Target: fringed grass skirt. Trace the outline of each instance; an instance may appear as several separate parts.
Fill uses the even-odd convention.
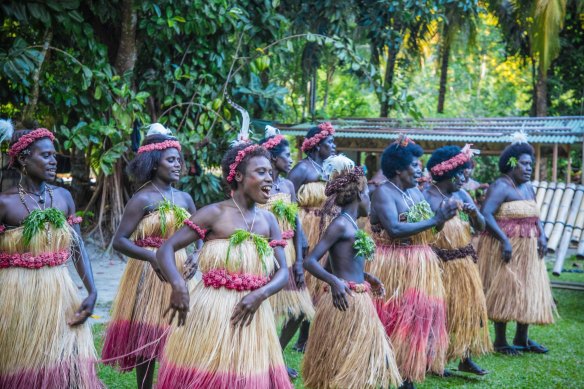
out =
[[[291,319],[297,319],[303,316],[310,321],[314,315],[314,308],[310,294],[306,286],[302,288],[298,288],[295,281],[293,266],[296,257],[293,240],[289,239],[285,248],[286,259],[289,273],[288,279],[288,283],[284,288],[274,295],[269,298],[274,314],[277,319],[282,319],[285,323]]]
[[[95,367],[96,355],[89,323],[73,327],[66,323],[71,319],[81,303],[77,295],[77,289],[70,277],[66,266],[57,266],[38,269],[10,268],[0,269],[0,388],[13,389],[56,389],[69,388],[90,389],[103,387],[97,377]]]
[[[538,324],[542,325],[554,323],[554,314],[556,310],[553,299],[548,275],[544,260],[539,258],[537,250],[537,237],[509,237],[512,247],[512,257],[510,263],[504,263],[501,257],[501,243],[490,234],[486,233],[481,236],[478,247],[479,265],[480,272],[485,290],[488,315],[489,319],[499,322],[514,321],[525,324]]]
[[[101,357],[106,360],[105,364],[117,367],[122,371],[131,371],[138,363],[138,359],[149,360],[157,358],[160,354],[167,338],[165,332],[168,327],[167,319],[162,316],[168,307],[172,290],[170,285],[161,281],[157,276],[148,262],[129,258],[116,297],[113,304],[111,320],[107,328]],[[185,250],[181,250],[176,253],[176,261],[179,272],[183,271],[186,255]]]
[[[447,355],[448,361],[458,358],[467,358],[471,355],[478,356],[491,352],[492,348],[488,328],[488,321],[485,298],[480,277],[477,266],[473,261],[472,256],[448,261],[441,261],[441,266],[443,270],[443,281],[446,294],[447,320],[447,328],[450,339]]]
[[[250,292],[207,287],[200,281],[191,293],[191,305],[185,326],[173,329],[163,353],[158,380],[158,388],[163,389],[195,388],[240,389],[273,388],[292,388],[285,367],[277,334],[273,311],[268,301],[263,302],[256,312],[250,326],[233,328],[229,322],[234,308],[241,299]]]
[[[378,312],[392,343],[402,378],[415,382],[423,382],[427,369],[442,375],[445,364],[445,358],[448,345],[444,292],[439,261],[432,249],[427,245],[378,245],[375,260],[370,263],[369,271],[381,279],[385,286],[388,300],[383,306],[378,306]]]
[[[324,292],[318,304],[316,314],[311,326],[303,366],[304,385],[308,388],[322,389],[329,388],[357,389],[366,388],[386,388],[400,385],[401,379],[395,360],[390,341],[379,319],[369,293],[354,293],[353,297],[348,295],[349,307],[344,313],[333,306],[331,294]]]

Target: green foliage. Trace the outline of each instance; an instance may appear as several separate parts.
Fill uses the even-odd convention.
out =
[[[294,231],[296,228],[296,219],[298,212],[298,205],[295,203],[287,203],[282,200],[277,200],[272,204],[271,211],[275,216],[279,220],[286,220],[291,226]]]
[[[232,248],[236,247],[241,244],[245,241],[251,239],[257,251],[259,258],[262,263],[262,267],[266,273],[267,271],[266,261],[270,260],[273,255],[273,250],[270,246],[266,238],[257,234],[241,229],[237,229],[231,236],[229,240],[229,244],[226,257],[226,262],[229,262]]]
[[[29,245],[33,237],[46,227],[46,223],[49,223],[56,228],[62,228],[67,222],[66,218],[63,212],[55,208],[48,208],[43,210],[37,209],[33,210],[24,220],[22,224],[23,226],[23,242],[25,246]]]
[[[356,255],[364,257],[366,261],[373,261],[376,247],[374,241],[364,230],[358,229],[355,236],[355,241],[352,247],[357,251]]]
[[[510,157],[507,163],[511,168],[515,168],[516,167],[518,162],[516,157]]]
[[[167,218],[168,214],[172,213],[175,221],[174,228],[177,231],[189,217],[187,210],[170,202],[168,199],[165,199],[159,203],[158,208],[160,220],[161,233],[164,238],[166,236],[167,228]]]
[[[414,223],[423,221],[431,219],[434,215],[428,202],[424,200],[413,205],[415,206],[410,207],[406,214],[406,221],[409,223]]]

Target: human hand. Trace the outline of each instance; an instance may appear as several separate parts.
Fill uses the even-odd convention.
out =
[[[352,296],[352,292],[348,285],[342,280],[335,278],[335,281],[329,284],[331,289],[331,293],[333,301],[333,305],[338,309],[342,311],[346,311],[349,306],[347,298],[347,294]]]
[[[473,203],[464,203],[462,207],[463,212],[464,212],[474,217],[477,216],[478,212],[478,210],[475,204]]]
[[[502,258],[505,263],[509,263],[511,261],[512,255],[512,246],[509,240],[507,238],[506,240],[502,242]]]
[[[301,262],[296,261],[293,266],[292,270],[294,274],[294,278],[296,285],[298,289],[301,289],[305,287],[305,280],[303,267]]]
[[[538,253],[539,257],[543,259],[547,253],[547,240],[545,236],[545,234],[541,234],[539,238],[538,239]]]
[[[455,216],[459,208],[458,202],[454,201],[442,201],[439,207],[435,212],[435,216],[438,223],[436,224],[444,224],[448,220]]]
[[[75,313],[73,317],[66,323],[70,326],[76,326],[84,323],[93,313],[97,295],[96,293],[90,293],[83,301],[78,309]]]
[[[386,291],[382,282],[376,277],[370,274],[369,275],[367,280],[371,286],[371,290],[372,294],[376,297],[382,298],[385,297]]]
[[[199,251],[197,250],[190,256],[187,259],[184,266],[183,275],[183,276],[186,282],[193,278],[196,273],[198,269],[198,263]]]
[[[172,291],[169,306],[162,316],[166,318],[167,314],[170,312],[169,324],[172,325],[175,315],[177,315],[177,326],[181,326],[185,324],[187,314],[189,310],[189,295],[186,283],[182,280],[182,284],[172,287]]]
[[[253,319],[255,313],[265,298],[260,293],[256,291],[252,291],[241,299],[239,302],[234,308],[230,321],[233,327],[241,326],[242,327],[250,325]]]

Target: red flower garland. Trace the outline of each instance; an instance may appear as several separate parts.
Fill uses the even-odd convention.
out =
[[[471,159],[473,155],[473,151],[469,148],[473,145],[467,143],[463,148],[460,153],[455,156],[432,167],[430,170],[432,174],[437,176],[441,176],[448,172],[453,170],[463,165]]]
[[[275,135],[275,136],[264,143],[261,146],[268,150],[277,146],[284,138],[282,135]]]
[[[6,230],[6,226],[4,225],[0,225],[0,234],[4,233]]]
[[[295,234],[294,230],[287,230],[282,232],[282,239],[292,239],[295,235]]]
[[[139,247],[145,247],[158,248],[162,246],[162,244],[166,241],[163,238],[155,236],[151,236],[144,238],[135,240],[134,244]]]
[[[53,142],[55,138],[54,134],[45,128],[38,128],[27,134],[20,137],[10,148],[8,152],[10,159],[10,165],[14,162],[17,156],[24,150],[28,148],[31,144],[40,139],[44,138],[48,138]]]
[[[322,141],[335,133],[335,130],[330,122],[323,122],[318,127],[321,131],[313,136],[314,137],[304,139],[301,148],[303,152],[310,150],[316,146]]]
[[[198,234],[200,239],[205,239],[206,235],[208,230],[200,227],[189,219],[185,219],[184,224],[190,228]]]
[[[149,144],[144,146],[140,147],[137,152],[138,154],[157,150],[164,150],[170,148],[176,148],[180,153],[181,149],[181,146],[179,142],[174,140],[167,140],[162,142]]]
[[[30,252],[22,253],[15,253],[11,254],[7,253],[0,253],[0,268],[18,267],[32,269],[38,269],[47,266],[52,267],[62,265],[68,260],[70,253],[68,250],[60,250],[62,251],[51,253],[44,253],[36,255],[32,255]]]
[[[224,269],[213,269],[202,274],[202,278],[203,282],[206,287],[212,287],[216,289],[223,287],[227,289],[241,291],[250,291],[255,290],[263,286],[269,282],[269,278],[254,274],[238,273],[231,273]]]
[[[280,247],[285,248],[287,245],[287,241],[283,239],[281,240],[273,240],[269,242],[269,246],[273,248],[278,247]]]
[[[83,220],[82,217],[73,215],[70,215],[67,219],[68,224],[72,225],[73,226],[74,224],[78,224],[82,223]]]
[[[230,164],[230,168],[229,173],[226,179],[227,182],[229,183],[233,181],[235,177],[237,167],[243,160],[247,154],[253,151],[259,147],[261,147],[255,144],[250,145],[238,152],[234,162]]]

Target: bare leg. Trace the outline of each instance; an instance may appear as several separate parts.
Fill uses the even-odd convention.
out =
[[[282,328],[280,338],[280,342],[282,350],[284,350],[290,341],[294,336],[301,324],[304,320],[304,316],[295,319],[291,319],[284,324]],[[290,378],[294,379],[298,377],[298,372],[294,369],[287,366],[287,371]]]
[[[483,375],[488,374],[488,371],[484,370],[473,361],[469,355],[467,358],[462,358],[458,366],[458,370],[461,371],[470,373],[478,375]]]
[[[523,351],[543,354],[548,352],[549,350],[545,347],[528,338],[528,332],[529,324],[517,323],[516,334],[513,343],[519,350]]]
[[[507,322],[494,322],[495,332],[495,336],[494,347],[495,351],[503,354],[512,355],[519,355],[518,351],[507,343],[506,334],[506,330]]]
[[[155,368],[155,364],[156,360],[152,359],[148,360],[143,358],[138,357],[137,360],[138,366],[137,364],[136,368],[137,387],[140,389],[151,389],[153,384],[153,377]]]
[[[298,339],[294,348],[296,351],[301,352],[303,353],[305,349],[309,331],[310,323],[310,322],[306,320],[302,322],[300,329],[300,333]]]

